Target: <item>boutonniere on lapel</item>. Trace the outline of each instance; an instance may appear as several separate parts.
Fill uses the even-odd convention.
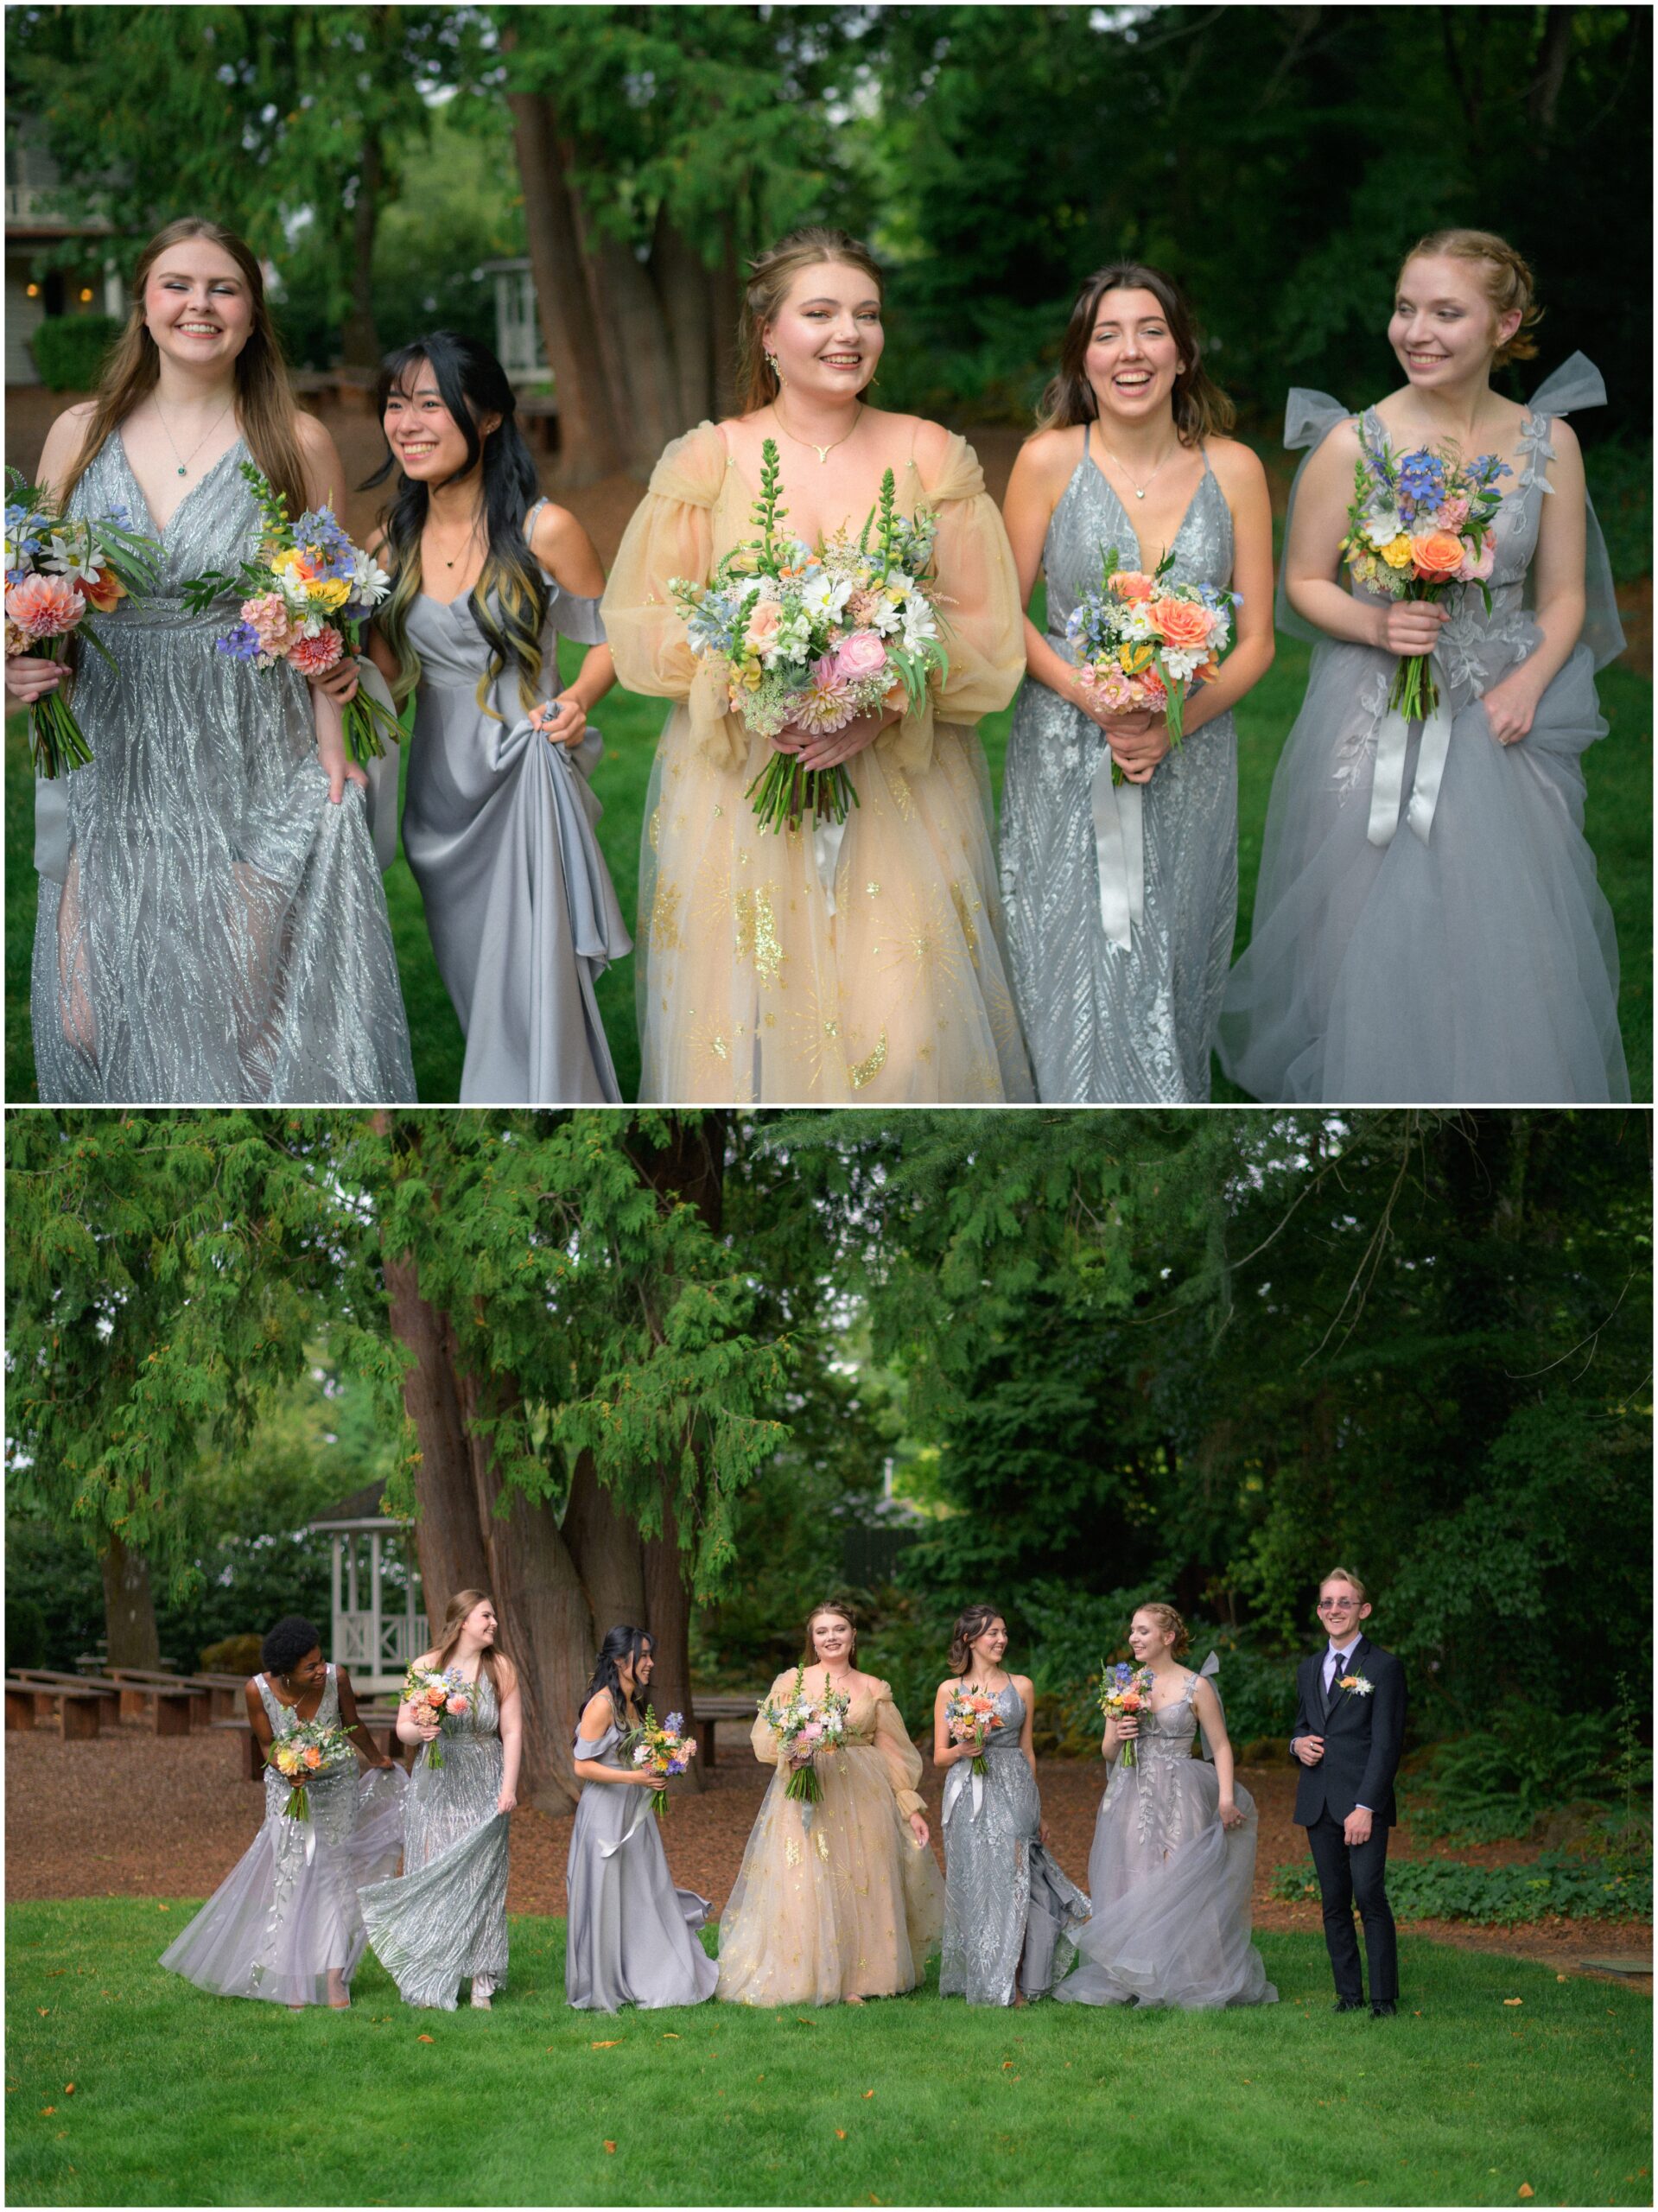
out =
[[[1337,1687],[1342,1691],[1363,1698],[1373,1694],[1375,1685],[1361,1673],[1355,1672],[1341,1676]]]

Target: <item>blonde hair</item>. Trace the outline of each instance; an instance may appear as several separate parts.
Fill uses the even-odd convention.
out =
[[[444,1668],[458,1643],[467,1618],[478,1605],[486,1602],[495,1604],[489,1592],[473,1588],[456,1591],[448,1599],[438,1638],[435,1643],[435,1668],[440,1671]],[[511,1671],[512,1662],[493,1641],[483,1649],[480,1663],[488,1674],[499,1696],[503,1688],[499,1669],[503,1664]]]
[[[1171,1656],[1180,1659],[1190,1648],[1190,1637],[1182,1616],[1172,1605],[1159,1601],[1146,1604],[1135,1608],[1136,1612],[1151,1616],[1172,1637]]]
[[[1541,318],[1543,310],[1534,303],[1535,282],[1530,267],[1519,252],[1496,234],[1471,228],[1448,228],[1426,234],[1413,246],[1400,264],[1400,277],[1410,260],[1423,256],[1440,255],[1478,264],[1486,296],[1497,317],[1519,310],[1521,318],[1515,334],[1495,352],[1493,366],[1535,357],[1539,348],[1530,334]]]
[[[825,264],[848,265],[861,270],[872,282],[878,296],[884,297],[883,274],[868,247],[842,230],[814,225],[788,233],[750,263],[750,275],[744,294],[738,332],[738,385],[740,405],[743,412],[754,412],[777,398],[780,382],[766,359],[762,330],[779,313],[796,276],[804,269]]]
[[[1321,1580],[1320,1589],[1331,1580],[1343,1580],[1350,1586],[1360,1603],[1367,1602],[1367,1593],[1364,1584],[1352,1571],[1344,1567],[1337,1566],[1331,1568]]]

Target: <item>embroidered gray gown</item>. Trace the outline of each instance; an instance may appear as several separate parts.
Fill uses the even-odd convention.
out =
[[[161,539],[164,550],[156,591],[140,606],[125,600],[98,625],[117,664],[82,652],[73,704],[94,758],[79,772],[36,786],[38,898],[31,1011],[40,1096],[55,1103],[207,1103],[412,1102],[415,1095],[408,1035],[383,889],[360,788],[330,804],[306,683],[284,664],[260,672],[215,649],[236,614],[232,601],[187,614],[180,594],[187,579],[237,565],[257,536],[257,512],[238,466],[249,456],[241,439],[189,488],[163,533],[156,531],[117,429],[95,457],[70,500],[77,514],[125,507],[135,527]]]
[[[462,1104],[615,1103],[621,1096],[595,1000],[595,978],[632,946],[593,827],[602,810],[588,781],[604,748],[591,728],[575,751],[549,742],[527,721],[515,669],[505,671],[478,701],[492,652],[470,610],[470,594],[447,605],[422,593],[410,607],[407,632],[422,664],[403,822],[403,849],[422,893],[436,961],[467,1040],[460,1095]],[[603,643],[598,602],[563,593],[549,577],[553,594],[541,645],[547,692],[558,690],[556,636]]]
[[[1025,1706],[1011,1681],[994,1699],[1003,1724],[985,1740],[986,1775],[975,1777],[966,1759],[952,1764],[945,1780],[942,1819],[945,1858],[945,1916],[939,1983],[941,1995],[962,1994],[970,2004],[1011,2005],[1016,1987],[1028,1999],[1047,1994],[1075,1955],[1069,1932],[1089,1916],[1089,1899],[1069,1880],[1039,1840],[1040,1808],[1036,1783],[1019,1745]]]
[[[1396,660],[1381,649],[1324,638],[1280,602],[1279,626],[1317,639],[1305,701],[1274,775],[1250,942],[1228,985],[1218,1048],[1228,1075],[1262,1102],[1569,1103],[1626,1101],[1630,1093],[1617,1017],[1617,957],[1612,918],[1584,836],[1584,754],[1608,729],[1598,711],[1593,674],[1623,645],[1603,539],[1589,512],[1586,621],[1580,640],[1542,696],[1529,734],[1507,747],[1493,741],[1481,702],[1484,691],[1535,649],[1540,637],[1528,605],[1554,415],[1605,401],[1599,373],[1577,354],[1538,391],[1521,431],[1516,478],[1499,513],[1490,615],[1475,589],[1462,593],[1435,658],[1452,718],[1442,779],[1424,838],[1404,816],[1382,845],[1369,836],[1377,749]],[[1316,447],[1347,411],[1325,394],[1291,391],[1286,442]],[[1405,799],[1416,795],[1422,731],[1412,724],[1402,772]]]
[[[1083,712],[1028,675],[1014,709],[1002,799],[1000,862],[1014,998],[1043,1103],[1181,1103],[1209,1099],[1210,1050],[1230,956],[1236,903],[1236,758],[1232,715],[1217,716],[1164,758],[1147,785],[1112,786],[1105,734]],[[1124,568],[1140,568],[1141,552],[1131,518],[1090,454],[1088,427],[1082,456],[1051,517],[1044,550],[1049,645],[1073,661],[1064,626],[1083,593],[1098,582],[1103,552],[1115,546]],[[1232,518],[1206,457],[1204,473],[1174,538],[1174,577],[1227,586],[1233,566]]]
[[[289,2005],[327,2004],[327,1973],[337,1968],[349,1983],[362,1957],[366,1938],[357,1896],[360,1885],[380,1879],[395,1867],[402,1847],[402,1803],[407,1780],[401,1766],[359,1772],[354,1751],[335,1767],[321,1769],[308,1785],[310,1821],[302,1823],[283,1815],[292,1785],[271,1767],[264,1774],[265,1816],[250,1847],[214,1894],[162,1955],[160,1965],[213,1993],[264,1999]],[[263,1675],[257,1687],[276,1738],[291,1734],[299,1722],[295,1710],[276,1699]],[[340,1720],[336,1671],[331,1664],[317,1719],[337,1726]]]
[[[649,1790],[642,1786],[584,1781],[571,1835],[567,1872],[567,1940],[565,1973],[567,2003],[576,2008],[613,2012],[627,2003],[648,2009],[699,2004],[714,1995],[719,1969],[694,1933],[707,1922],[711,1901],[673,1885]],[[624,1731],[613,1721],[596,1741],[577,1736],[575,1757],[619,1765]]]
[[[1093,1916],[1074,1934],[1080,1962],[1054,1993],[1064,2002],[1099,2004],[1133,2003],[1189,2009],[1273,2003],[1278,1999],[1250,1934],[1258,1821],[1253,1799],[1237,1785],[1234,1800],[1245,1818],[1242,1827],[1228,1832],[1218,1821],[1219,1785],[1213,1765],[1192,1756],[1197,1725],[1191,1701],[1199,1676],[1191,1675],[1175,1703],[1140,1716],[1134,1766],[1115,1761],[1097,1819],[1088,1873]]]
[[[363,1891],[359,1900],[371,1945],[396,1982],[405,2003],[454,2011],[462,1978],[481,1978],[496,1992],[505,1984],[508,1959],[506,1908],[509,1815],[496,1810],[504,1775],[498,1700],[486,1671],[480,1669],[477,1697],[464,1716],[445,1718],[441,1738],[443,1765],[431,1766],[432,1745],[422,1745],[412,1771],[405,1807],[403,1876]]]

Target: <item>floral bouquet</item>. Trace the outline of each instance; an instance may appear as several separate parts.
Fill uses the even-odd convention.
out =
[[[957,1743],[973,1742],[979,1746],[970,1762],[970,1772],[983,1777],[988,1769],[981,1745],[989,1732],[1004,1726],[993,1700],[977,1693],[969,1693],[959,1687],[948,1700],[945,1717],[950,1733]]]
[[[79,633],[113,666],[113,658],[87,618],[89,610],[109,614],[122,597],[139,598],[154,588],[162,547],[130,529],[126,509],[118,506],[95,517],[64,517],[51,493],[6,469],[5,646],[7,658],[38,651],[48,660],[64,661],[72,635]],[[92,756],[69,703],[66,686],[61,683],[29,707],[29,740],[36,772],[48,779],[85,765]]]
[[[305,677],[325,674],[340,661],[348,642],[354,655],[360,649],[361,625],[386,595],[391,580],[367,553],[353,543],[329,507],[305,513],[290,524],[284,501],[254,464],[244,461],[240,471],[255,494],[264,524],[257,554],[233,573],[207,573],[185,585],[185,605],[198,611],[229,593],[240,597],[239,621],[219,641],[219,652],[264,670],[284,659]],[[384,753],[383,734],[396,742],[402,734],[396,718],[360,688],[344,709],[345,739],[351,756],[359,766]]]
[[[793,1684],[783,1700],[769,1698],[760,1707],[760,1716],[778,1737],[782,1761],[833,1750],[844,1736],[850,1697],[826,1688],[815,1699],[806,1694],[804,1666],[797,1666]],[[813,1764],[793,1767],[785,1791],[787,1796],[814,1805],[822,1801],[822,1786]]]
[[[283,1810],[285,1817],[306,1822],[310,1817],[307,1783],[321,1771],[354,1756],[354,1748],[348,1735],[336,1724],[314,1719],[302,1723],[274,1742],[266,1753],[267,1762],[293,1785]]]
[[[1128,1662],[1118,1662],[1102,1669],[1102,1680],[1099,1705],[1107,1719],[1135,1717],[1149,1708],[1153,1681],[1149,1669],[1137,1668]],[[1121,1764],[1127,1768],[1137,1764],[1134,1739],[1124,1740],[1121,1748]]]
[[[696,1741],[683,1737],[683,1713],[670,1711],[664,1723],[657,1725],[652,1707],[647,1705],[643,1726],[630,1732],[622,1746],[636,1767],[647,1767],[661,1780],[686,1772],[697,1750]],[[668,1801],[666,1789],[658,1787],[652,1794],[652,1808],[659,1817],[665,1814]]]
[[[753,732],[771,739],[790,726],[816,734],[834,733],[883,702],[919,704],[929,680],[949,671],[931,568],[937,520],[924,508],[908,519],[897,511],[893,472],[883,475],[880,498],[856,539],[841,531],[814,550],[779,528],[783,516],[778,446],[769,438],[764,444],[761,495],[752,513],[760,534],[725,555],[708,585],[674,578],[670,585],[685,618],[692,654],[721,671],[729,706]],[[805,771],[791,754],[778,752],[747,791],[757,817],[771,829],[796,828],[806,812],[824,823],[841,823],[858,798],[845,766]]]
[[[440,1726],[446,1716],[463,1717],[470,1709],[476,1695],[475,1685],[467,1680],[457,1668],[441,1671],[410,1666],[401,1692],[401,1700],[417,1708],[420,1717],[436,1719]],[[444,1766],[441,1735],[428,1745],[428,1765],[434,1769]]]
[[[1079,656],[1078,680],[1108,712],[1163,711],[1173,746],[1182,742],[1184,700],[1193,683],[1214,679],[1221,657],[1232,642],[1232,611],[1241,596],[1212,585],[1172,581],[1172,551],[1152,574],[1121,568],[1115,546],[1102,556],[1101,583],[1083,594],[1066,620],[1065,638]],[[1113,781],[1124,779],[1114,761]]]
[[[1452,586],[1478,585],[1488,613],[1491,605],[1489,581],[1495,563],[1495,520],[1502,499],[1497,483],[1513,471],[1494,454],[1481,455],[1464,464],[1445,453],[1422,447],[1398,457],[1384,437],[1361,428],[1361,456],[1355,468],[1355,496],[1348,512],[1349,532],[1341,547],[1353,581],[1389,599],[1439,601]],[[1388,702],[1408,720],[1426,719],[1439,703],[1430,655],[1401,658]]]

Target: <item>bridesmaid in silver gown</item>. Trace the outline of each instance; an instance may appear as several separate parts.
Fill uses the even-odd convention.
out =
[[[522,1745],[520,1696],[516,1669],[494,1642],[498,1622],[492,1599],[477,1590],[463,1590],[451,1597],[436,1649],[415,1662],[422,1668],[457,1671],[477,1688],[465,1716],[447,1716],[440,1726],[401,1705],[397,1725],[401,1740],[422,1746],[410,1777],[405,1814],[402,1877],[362,1891],[360,1901],[370,1943],[406,2003],[454,2011],[461,1980],[471,1977],[471,2005],[490,2010],[492,1994],[505,1986],[507,1967],[508,1820],[514,1807]],[[442,1764],[432,1764],[432,1748],[441,1736]]]
[[[1075,1955],[1070,1931],[1088,1917],[1089,1903],[1048,1853],[1037,1787],[1032,1735],[1034,1694],[1029,1678],[1005,1672],[1007,1631],[1001,1616],[987,1605],[964,1610],[956,1624],[950,1656],[953,1676],[940,1684],[935,1701],[933,1762],[947,1773],[941,1817],[946,1862],[945,1919],[939,1983],[941,1995],[962,1994],[969,2004],[1017,2006],[1050,1993]],[[947,1715],[950,1700],[960,1690],[988,1699],[1001,1724],[973,1739],[955,1739]],[[981,1751],[986,1772],[973,1773],[975,1751]]]
[[[434,953],[467,1041],[459,1097],[466,1104],[617,1103],[621,1097],[594,995],[597,976],[632,947],[594,829],[601,810],[588,781],[604,748],[587,716],[615,679],[598,610],[604,579],[595,551],[574,517],[537,495],[536,466],[515,421],[515,395],[497,359],[478,341],[439,331],[390,356],[381,378],[380,416],[400,481],[376,550],[395,582],[371,636],[370,652],[399,701],[415,692],[416,716],[402,825],[405,854],[422,893]],[[556,644],[561,634],[590,647],[575,683],[561,691]]]
[[[1014,712],[1002,800],[1000,860],[1014,993],[1040,1098],[1045,1103],[1185,1103],[1209,1099],[1210,1050],[1231,949],[1236,898],[1236,768],[1232,708],[1272,664],[1271,519],[1264,470],[1249,448],[1225,436],[1235,411],[1204,372],[1191,314],[1172,280],[1153,268],[1125,262],[1096,271],[1083,286],[1064,335],[1059,371],[1010,480],[1004,512],[1026,603],[1040,566],[1046,576],[1046,634],[1024,621],[1028,673]],[[1183,745],[1172,751],[1162,715],[1109,714],[1078,682],[1064,622],[1114,548],[1122,568],[1152,573],[1172,550],[1175,580],[1238,589],[1234,644],[1217,677],[1187,698]]]
[[[627,1764],[624,1751],[628,1733],[644,1721],[644,1699],[653,1666],[651,1637],[634,1627],[620,1626],[609,1630],[601,1646],[576,1735],[575,1770],[583,1785],[571,1836],[567,1872],[566,2001],[574,2008],[614,2012],[628,2003],[646,2010],[702,2003],[714,1995],[719,1969],[696,1937],[712,1910],[709,1900],[673,1885],[651,1802],[655,1777]]]
[[[91,764],[35,788],[38,886],[31,1004],[39,1096],[60,1103],[406,1103],[415,1097],[407,1029],[361,771],[346,765],[338,708],[285,663],[260,672],[217,650],[236,616],[232,601],[188,613],[182,586],[206,571],[234,569],[257,539],[258,512],[238,466],[252,460],[287,499],[290,517],[340,495],[340,461],[325,429],[295,409],[256,260],[242,240],[216,225],[187,217],[160,232],[139,256],[131,316],[93,398],[60,415],[47,435],[38,474],[79,514],[124,507],[132,526],[162,546],[156,591],[98,620],[114,664],[83,650],[75,679],[75,710],[93,755]],[[7,662],[8,696],[30,699],[62,679],[55,666],[25,655]]]
[[[1108,1719],[1101,1749],[1112,1770],[1097,1819],[1089,1870],[1092,1917],[1075,1934],[1080,1963],[1055,1992],[1061,2001],[1098,2005],[1132,2004],[1191,2010],[1275,2003],[1278,1996],[1250,1936],[1258,1819],[1249,1792],[1236,1785],[1233,1755],[1211,1677],[1218,1665],[1212,1653],[1199,1676],[1179,1663],[1190,1641],[1180,1615],[1170,1605],[1153,1603],[1135,1611],[1128,1637],[1135,1663],[1153,1673],[1152,1706],[1137,1719]],[[1191,1756],[1201,1728],[1205,1758]],[[1133,1743],[1134,1764],[1125,1764],[1124,1749]]]
[[[266,1765],[264,1823],[248,1849],[214,1894],[162,1955],[159,1964],[212,1993],[263,1999],[302,2011],[308,2004],[345,2009],[366,1941],[357,1892],[395,1868],[402,1844],[403,1769],[379,1751],[358,1720],[351,1684],[344,1670],[322,1661],[317,1632],[308,1620],[290,1616],[277,1623],[263,1640],[264,1671],[246,1683],[246,1700],[254,1738],[265,1750],[312,1720],[344,1728],[367,1759],[370,1771],[359,1775],[355,1757],[319,1770],[308,1783],[308,1821],[287,1818],[289,1780]]]

